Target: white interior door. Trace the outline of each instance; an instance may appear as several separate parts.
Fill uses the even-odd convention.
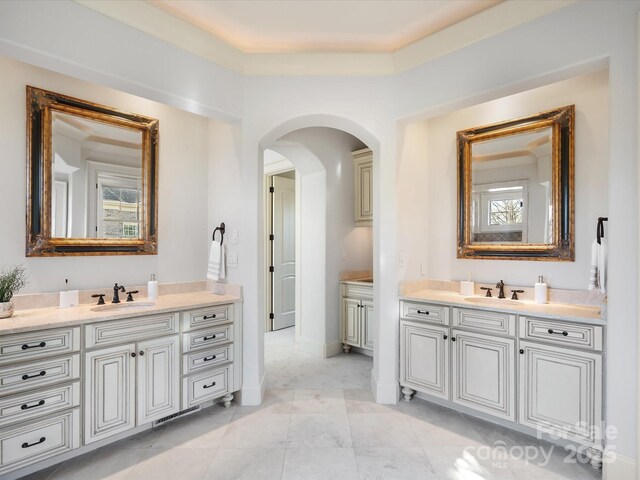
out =
[[[290,327],[295,324],[295,180],[278,176],[273,176],[272,213],[272,232],[273,236],[272,247],[273,274],[272,279],[273,284],[272,295],[273,330]]]

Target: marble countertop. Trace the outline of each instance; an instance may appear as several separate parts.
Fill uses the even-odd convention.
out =
[[[370,278],[366,279],[357,279],[345,280],[341,280],[341,283],[348,284],[352,284],[369,286],[373,286],[373,281],[364,281],[366,280],[370,280]]]
[[[96,304],[84,304],[76,307],[64,308],[55,307],[19,310],[15,312],[13,316],[7,319],[0,319],[0,335],[69,326],[78,326],[82,324],[162,313],[199,308],[242,301],[241,297],[233,295],[220,295],[207,291],[192,292],[159,296],[152,306],[142,304],[150,302],[147,298],[138,298],[133,302],[141,305],[115,310],[92,311]]]
[[[602,318],[601,309],[597,306],[564,304],[558,303],[537,304],[528,300],[521,300],[519,305],[491,305],[472,302],[465,299],[466,297],[456,292],[437,290],[421,290],[400,296],[400,300],[417,301],[426,301],[431,303],[476,309],[480,310],[505,312],[520,315],[526,315],[539,316],[552,319],[578,322],[599,325],[606,325],[606,320]],[[474,297],[483,298],[476,295]]]

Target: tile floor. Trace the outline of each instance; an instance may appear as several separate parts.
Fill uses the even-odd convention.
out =
[[[322,480],[357,479],[445,479],[468,480],[493,479],[598,479],[599,472],[586,465],[565,462],[566,452],[534,439],[420,400],[389,406],[375,404],[368,388],[372,360],[359,354],[341,355],[328,360],[316,359],[298,352],[292,344],[292,331],[267,334],[265,353],[268,388],[264,403],[257,407],[232,406],[228,409],[216,406],[74,459],[28,477],[32,480],[210,480],[250,479]],[[523,450],[538,457],[529,463],[521,459]],[[548,456],[544,466],[539,464],[543,453]],[[506,450],[510,455],[499,455]]]

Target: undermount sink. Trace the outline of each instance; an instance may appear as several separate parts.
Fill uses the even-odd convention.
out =
[[[113,304],[108,304],[96,306],[90,309],[95,312],[104,311],[113,311],[129,309],[131,308],[150,307],[156,304],[152,302],[123,302],[125,303]]]
[[[507,299],[501,299],[493,297],[466,297],[465,300],[469,302],[488,305],[497,306],[501,306],[510,305],[514,306],[519,305],[523,305],[522,301]]]

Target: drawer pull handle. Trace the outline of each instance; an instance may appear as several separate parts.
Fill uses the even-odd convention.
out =
[[[425,311],[417,310],[417,313],[420,314],[429,315],[429,311]]]
[[[21,406],[21,410],[25,410],[37,407],[42,406],[45,404],[45,400],[41,400],[37,403],[32,405],[24,404]]]
[[[27,380],[33,378],[41,377],[46,375],[46,371],[41,371],[39,374],[31,375],[24,374],[22,377],[22,380]]]
[[[203,389],[211,388],[212,387],[216,385],[216,382],[215,381],[213,382],[209,385],[203,385]]]
[[[41,437],[38,441],[30,444],[26,442],[21,445],[22,448],[28,448],[42,443],[45,442],[46,438],[47,437]]]
[[[208,336],[203,337],[203,341],[207,341],[213,339],[217,338],[216,337],[216,334],[213,334],[213,335],[206,337]]]
[[[38,344],[34,345],[23,344],[21,348],[23,349],[21,350],[26,350],[30,348],[42,348],[46,346],[46,342],[43,341]]]
[[[204,357],[203,361],[205,362],[216,359],[216,355],[213,355],[209,357]]]
[[[211,319],[216,318],[217,315],[215,314],[211,314],[213,315],[210,315],[206,316],[208,315],[203,316],[203,320]]]
[[[566,331],[561,331],[563,332],[557,331],[552,330],[554,329],[548,329],[548,333],[551,334],[560,334],[564,336],[568,336],[568,332]]]

